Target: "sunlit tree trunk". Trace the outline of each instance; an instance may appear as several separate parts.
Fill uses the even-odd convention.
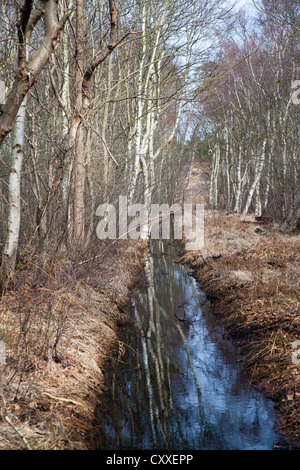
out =
[[[24,140],[24,136],[26,113],[27,97],[26,95],[19,109],[16,120],[14,125],[12,141],[12,156],[9,177],[9,198],[8,219],[7,236],[2,256],[2,261],[0,271],[0,289],[5,290],[12,282],[15,270],[16,259],[19,240],[21,213],[21,177],[23,158]]]
[[[218,203],[218,192],[219,190],[218,185],[218,181],[220,165],[220,149],[219,142],[217,142],[214,149],[212,153],[212,167],[210,176],[209,195],[209,203],[211,207],[211,208],[215,209],[217,207]]]
[[[257,159],[257,163],[255,167],[255,174],[253,182],[249,190],[248,196],[242,213],[242,217],[246,216],[249,210],[252,200],[253,196],[260,181],[261,176],[265,161],[266,147],[267,141],[268,140],[264,139],[261,152],[260,158]]]
[[[237,177],[236,190],[235,201],[234,212],[238,213],[238,215],[241,211],[242,199],[241,201],[242,195],[242,175],[241,177],[242,169],[241,170],[242,162],[242,146],[240,145],[239,144],[238,157],[236,172],[236,179]]]
[[[84,125],[81,120],[77,131],[74,152],[74,197],[73,220],[73,243],[76,248],[80,250],[83,244],[84,236],[85,208],[84,200],[85,178],[85,158],[84,135]],[[76,62],[75,83],[76,101],[75,105],[76,111],[79,115],[81,113],[83,105],[83,92],[84,56],[84,6],[85,0],[77,0],[76,5]]]
[[[107,93],[106,102],[104,106],[104,113],[102,121],[102,142],[106,142],[107,137],[106,135],[108,123],[109,106],[109,102],[111,94],[112,78],[112,56],[111,54],[108,61],[107,78]],[[103,197],[106,202],[107,198],[107,193],[109,173],[109,162],[110,158],[108,153],[107,146],[103,143]]]
[[[18,72],[9,93],[4,107],[0,116],[0,146],[12,129],[14,121],[24,98],[35,82],[41,73],[55,49],[57,43],[57,39],[63,29],[69,15],[69,13],[65,14],[59,21],[58,16],[58,6],[56,0],[38,1],[34,8],[34,2],[30,0],[24,0],[21,10],[21,19],[17,22],[18,26],[19,45],[18,64]],[[31,60],[27,60],[28,48],[33,30],[39,22],[44,17],[45,33],[40,45],[31,58]]]

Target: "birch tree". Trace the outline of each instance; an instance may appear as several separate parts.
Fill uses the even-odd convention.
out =
[[[9,93],[6,102],[2,108],[0,116],[0,146],[14,124],[12,144],[12,157],[10,166],[9,187],[9,201],[7,235],[3,251],[0,272],[0,289],[5,290],[13,280],[19,238],[21,211],[21,196],[20,192],[24,142],[24,134],[27,98],[27,93],[41,72],[54,50],[57,39],[69,14],[65,14],[59,22],[57,4],[54,0],[38,1],[35,6],[33,0],[25,0],[23,6],[20,10],[20,17],[17,23],[18,31],[18,73]],[[35,27],[44,16],[45,34],[40,47],[30,60],[29,54],[32,34]]]
[[[0,269],[0,286],[2,290],[4,290],[11,285],[14,273],[19,239],[21,216],[21,176],[23,159],[24,143],[24,135],[27,98],[26,95],[19,109],[14,125],[12,141],[12,153],[9,178],[9,200],[7,235],[2,254],[2,261]]]
[[[299,192],[299,147],[297,143],[297,109],[292,104],[292,94],[291,85],[294,81],[299,69],[296,64],[297,48],[289,27],[280,26],[275,28],[269,14],[261,18],[262,27],[259,32],[249,32],[244,24],[241,34],[242,41],[238,43],[233,39],[222,45],[219,61],[216,66],[215,85],[203,96],[204,102],[202,109],[210,125],[211,169],[210,199],[212,207],[224,208],[240,213],[245,217],[250,211],[257,217],[269,212],[274,217],[287,220]],[[220,147],[220,158],[216,158],[214,149]],[[219,175],[217,187],[216,175]]]
[[[18,31],[18,70],[17,75],[8,94],[5,104],[0,115],[0,147],[7,135],[11,130],[19,109],[24,98],[37,79],[43,69],[54,51],[60,34],[69,15],[68,11],[59,19],[57,0],[39,0],[35,3],[34,0],[24,0],[23,6],[20,9],[20,18],[17,23]],[[32,57],[28,60],[26,58],[26,52],[29,47],[32,34],[34,29],[42,18],[44,21],[44,37],[38,49],[32,53]]]

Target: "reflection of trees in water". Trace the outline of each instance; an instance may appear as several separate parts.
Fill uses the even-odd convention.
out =
[[[133,306],[136,322],[141,328],[141,349],[143,365],[146,381],[146,386],[147,392],[145,398],[148,397],[148,405],[153,443],[156,448],[160,441],[162,436],[165,448],[169,448],[167,429],[168,408],[169,408],[168,398],[170,387],[169,360],[165,350],[165,346],[162,335],[159,303],[158,303],[154,287],[154,265],[152,256],[148,256],[145,266],[144,272],[146,285],[146,295],[138,296],[143,308],[138,308],[135,301]],[[162,358],[163,354],[164,360]]]
[[[186,338],[181,328],[177,323],[174,331],[172,315],[177,304],[174,298],[174,285],[179,293],[184,291],[181,276],[177,277],[172,260],[168,263],[167,254],[160,256],[158,255],[165,252],[165,248],[161,239],[158,243],[157,257],[148,255],[144,271],[146,288],[145,293],[141,293],[134,302],[134,309],[135,321],[141,331],[141,352],[146,382],[146,394],[150,419],[152,437],[154,446],[161,445],[162,441],[165,448],[170,448],[172,438],[176,437],[177,442],[184,446],[184,438],[181,427],[182,423],[181,418],[173,404],[172,387],[171,388],[170,353],[168,343],[166,339],[171,328],[173,336],[175,331],[179,334],[176,341],[184,345],[196,385],[199,403],[200,417],[201,419],[201,394]],[[163,307],[162,296],[167,300],[172,312],[167,313]],[[158,261],[159,267],[154,261],[154,257]],[[175,432],[175,437],[169,434]]]
[[[182,267],[176,264],[172,247],[157,241],[147,261],[139,287],[134,295],[132,312],[134,328],[128,328],[128,337],[124,341],[126,352],[112,372],[112,380],[108,387],[111,393],[107,402],[106,424],[102,448],[151,449],[178,449],[209,448],[214,449],[241,448],[245,445],[256,445],[257,440],[265,444],[270,428],[270,421],[260,402],[253,400],[249,396],[249,384],[245,382],[229,356],[222,351],[211,338],[212,328],[207,329],[210,314],[201,315],[202,300],[193,281]],[[274,438],[269,434],[270,443]],[[175,318],[180,315],[180,321]]]
[[[175,265],[173,248],[166,245],[160,239],[152,248],[154,252],[147,257],[140,286],[133,297],[132,302],[136,339],[136,353],[127,352],[126,363],[126,371],[112,372],[112,386],[114,407],[109,411],[117,448],[142,448],[148,444],[156,448],[189,448],[191,435],[187,435],[186,426],[189,422],[190,416],[183,416],[178,401],[178,387],[180,390],[179,394],[184,401],[191,393],[196,393],[198,401],[198,419],[197,414],[192,416],[200,423],[204,439],[209,431],[206,427],[201,399],[201,392],[186,336],[196,311],[199,311],[198,295],[192,282],[188,285],[179,265]],[[182,307],[180,314],[184,310],[186,318],[181,322],[176,321],[178,307]],[[192,372],[192,383],[187,378],[188,369]],[[137,365],[139,372],[133,372]]]

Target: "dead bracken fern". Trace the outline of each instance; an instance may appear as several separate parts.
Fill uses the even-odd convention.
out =
[[[6,362],[0,366],[0,449],[85,449],[92,445],[94,411],[104,386],[104,373],[105,361],[115,344],[119,344],[117,332],[118,325],[128,321],[124,311],[129,301],[130,292],[143,266],[143,255],[148,246],[144,243],[135,243],[133,250],[131,242],[124,242],[115,248],[114,254],[76,269],[66,260],[49,266],[48,275],[41,274],[28,263],[29,268],[18,274],[16,288],[4,295],[0,303],[0,340],[6,343]],[[120,355],[124,346],[120,343],[119,349]]]
[[[292,362],[292,343],[300,338],[300,236],[280,233],[275,225],[270,225],[262,231],[255,231],[256,223],[250,220],[242,221],[237,215],[207,211],[206,216],[204,249],[200,252],[183,254],[182,260],[192,271],[200,286],[210,300],[218,321],[226,327],[234,341],[239,345],[243,354],[243,364],[249,371],[251,383],[260,388],[269,396],[276,401],[281,421],[280,427],[295,444],[300,446],[300,367]]]

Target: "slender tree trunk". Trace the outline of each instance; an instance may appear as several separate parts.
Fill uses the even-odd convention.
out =
[[[75,86],[76,84],[76,112],[70,124],[68,133],[63,139],[57,151],[51,158],[51,165],[58,164],[47,194],[44,198],[37,214],[37,225],[40,226],[46,214],[48,206],[53,199],[56,191],[63,179],[66,170],[70,164],[72,153],[75,152],[74,166],[73,170],[74,178],[74,192],[73,217],[74,217],[72,238],[75,247],[80,249],[84,238],[84,197],[85,175],[84,142],[84,121],[90,104],[89,91],[91,80],[96,69],[118,46],[131,32],[126,33],[123,37],[117,40],[117,18],[114,0],[109,0],[111,22],[110,35],[110,39],[106,47],[97,53],[84,72],[83,67],[84,61],[83,8],[84,0],[78,0],[79,9],[77,11],[79,18],[78,31],[82,31],[79,42],[79,49],[76,53],[77,61]],[[75,175],[75,166],[77,167]]]
[[[110,55],[108,63],[107,78],[107,95],[106,102],[104,108],[104,113],[102,125],[102,141],[106,143],[106,134],[108,122],[109,105],[109,101],[111,92],[112,72],[112,55]],[[109,159],[110,159],[106,145],[103,145],[103,197],[104,201],[107,201],[108,177],[109,179]]]
[[[234,212],[240,214],[241,210],[241,206],[242,200],[241,202],[242,192],[242,179],[241,175],[242,159],[242,147],[243,146],[239,145],[238,155],[238,159],[236,172],[237,180],[237,187],[236,192],[235,203]]]
[[[257,185],[259,184],[262,172],[264,166],[266,149],[266,139],[264,139],[263,145],[262,147],[261,156],[255,169],[255,175],[254,180],[249,191],[246,203],[242,213],[242,217],[246,216],[249,210],[252,200],[254,193],[256,190]]]
[[[229,134],[229,130],[230,129],[226,128],[226,137],[225,142],[226,140],[225,155],[225,163],[226,171],[227,191],[227,200],[226,205],[228,210],[232,209],[231,204],[231,188],[230,167],[230,147]]]
[[[217,207],[218,201],[218,180],[220,164],[220,150],[219,143],[216,143],[215,148],[213,152],[213,158],[212,163],[213,167],[212,167],[210,179],[209,194],[209,201],[211,208],[215,209]]]
[[[294,216],[295,216],[297,212],[300,207],[300,194],[298,194],[295,198],[292,204],[287,215],[284,220],[281,228],[285,230],[288,229]],[[299,222],[299,216],[296,222],[296,223],[298,227]]]
[[[2,256],[2,262],[0,270],[0,290],[4,290],[10,286],[12,282],[15,270],[16,259],[19,239],[21,212],[21,176],[23,157],[24,135],[26,112],[27,97],[26,95],[19,109],[13,130],[12,149],[12,161],[10,169],[9,182],[9,202],[7,236]]]
[[[74,247],[80,250],[83,244],[84,236],[85,207],[84,202],[85,174],[85,160],[84,137],[84,123],[81,121],[78,128],[75,142],[74,163],[74,185],[73,238]],[[75,79],[76,101],[75,107],[77,113],[81,114],[83,103],[83,91],[84,61],[84,6],[85,0],[77,0],[76,5],[77,7],[76,12],[77,16],[76,31],[76,66]]]
[[[255,189],[255,215],[256,217],[260,217],[262,214],[262,207],[260,191],[259,183],[258,183]]]
[[[6,102],[0,115],[0,147],[12,128],[22,102],[24,98],[39,76],[55,49],[57,39],[62,30],[70,13],[65,14],[59,22],[57,0],[47,0],[47,2],[37,2],[35,9],[32,1],[25,1],[21,10],[21,18],[18,23],[19,45],[18,72],[8,95]],[[45,32],[42,42],[30,61],[27,61],[27,50],[33,30],[42,17],[44,18]]]
[[[143,70],[145,61],[146,47],[146,7],[144,4],[142,12],[142,54],[141,59],[139,63],[139,71],[137,77],[137,97],[136,124],[135,147],[135,156],[134,160],[133,173],[130,187],[128,200],[128,204],[131,204],[134,196],[135,191],[140,168],[141,141],[142,139],[142,123],[143,105],[142,100],[143,96]]]
[[[69,45],[68,31],[67,28],[64,34],[63,47],[63,78],[62,91],[61,98],[63,103],[62,116],[62,136],[68,135],[70,112],[71,107],[70,98],[70,68]],[[62,192],[64,203],[66,207],[66,212],[67,224],[70,220],[70,210],[69,203],[68,190],[70,183],[71,174],[72,166],[70,165],[67,173],[64,177],[62,184]],[[67,5],[69,9],[70,0],[68,0]]]

